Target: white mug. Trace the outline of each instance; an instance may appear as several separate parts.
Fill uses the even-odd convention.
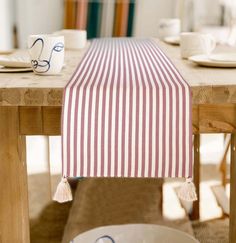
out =
[[[65,29],[58,31],[53,34],[59,35],[63,35],[65,39],[65,48],[68,49],[81,49],[85,47],[87,42],[87,34],[86,30],[82,30],[68,29]]]
[[[185,59],[189,58],[190,56],[204,54],[209,55],[214,49],[216,45],[216,41],[214,37],[210,34],[199,33],[191,32],[185,32],[180,34],[180,39],[181,57]]]
[[[160,39],[162,39],[166,37],[173,36],[178,36],[180,33],[181,27],[181,23],[180,19],[176,18],[162,18],[164,19],[160,19],[158,25],[158,35]]]
[[[64,36],[46,35],[30,35],[28,38],[28,46],[31,63],[34,73],[41,75],[56,75],[60,73],[64,63]]]

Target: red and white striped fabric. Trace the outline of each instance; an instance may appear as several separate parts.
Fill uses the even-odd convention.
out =
[[[64,101],[62,123],[63,171],[64,177],[75,177],[79,176],[88,177],[192,177],[192,133],[191,110],[191,93],[188,85],[171,62],[159,48],[154,41],[146,39],[122,38],[107,38],[93,40],[88,50],[64,91]]]

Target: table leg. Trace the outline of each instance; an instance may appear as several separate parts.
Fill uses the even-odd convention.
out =
[[[19,115],[17,107],[0,107],[0,199],[0,243],[30,243],[29,234],[29,226],[28,203],[28,199],[27,178],[25,137],[19,135]]]
[[[191,212],[189,216],[191,220],[198,220],[200,217],[200,134],[195,134],[194,137],[194,175],[194,182],[196,189],[198,200],[193,202],[192,212]]]
[[[231,243],[235,243],[236,241],[236,133],[233,133],[231,139],[231,156],[230,175],[230,221],[229,238],[229,242]]]

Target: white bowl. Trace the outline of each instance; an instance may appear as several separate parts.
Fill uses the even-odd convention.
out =
[[[90,230],[79,235],[73,240],[72,239],[71,243],[200,243],[191,236],[181,231],[171,228],[163,226],[147,224],[128,224],[126,225],[118,225],[101,227]]]

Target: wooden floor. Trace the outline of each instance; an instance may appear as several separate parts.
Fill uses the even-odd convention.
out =
[[[229,242],[228,235],[229,223],[229,219],[227,218],[223,219],[217,219],[204,222],[193,222],[192,226],[194,231],[195,237],[202,243],[227,243]]]
[[[41,174],[33,174],[28,176],[29,190],[30,217],[30,239],[32,243],[60,243],[62,239],[64,230],[67,220],[70,209],[72,202],[61,204],[55,202],[50,198],[48,192],[50,189],[48,185],[48,173],[43,173]],[[52,176],[52,180],[53,180],[55,176]],[[58,176],[54,179],[57,180]]]
[[[68,238],[74,230],[76,226],[71,225],[71,223],[76,222],[76,217],[74,217],[72,212],[70,219],[68,218],[72,204],[76,205],[81,197],[81,192],[78,191],[78,200],[74,199],[73,203],[60,204],[50,201],[49,203],[45,203],[44,209],[40,212],[39,211],[40,204],[48,199],[43,198],[47,195],[47,188],[42,186],[43,182],[47,180],[48,174],[37,174],[28,176],[29,185],[30,205],[30,211],[34,218],[31,218],[31,242],[36,243],[60,243],[64,234],[64,238]],[[193,223],[193,231],[200,241],[202,243],[212,243],[214,238],[214,243],[224,243],[228,242],[228,219],[224,220],[216,220],[202,223],[196,222]],[[202,179],[205,182],[213,179],[217,179],[220,177],[215,174],[216,169],[212,169],[214,165],[210,165],[204,166],[203,164]],[[189,227],[191,227],[190,221],[185,219],[186,220],[180,220],[173,222],[163,222],[170,226],[174,226],[179,229],[189,233]],[[84,231],[86,226],[88,228],[92,226],[84,222],[80,222],[81,227],[77,228],[77,232]],[[158,215],[155,223],[163,223],[159,220],[161,215]],[[91,217],[86,221],[93,221]],[[101,221],[105,221],[101,217]],[[64,226],[66,229],[64,232]]]

